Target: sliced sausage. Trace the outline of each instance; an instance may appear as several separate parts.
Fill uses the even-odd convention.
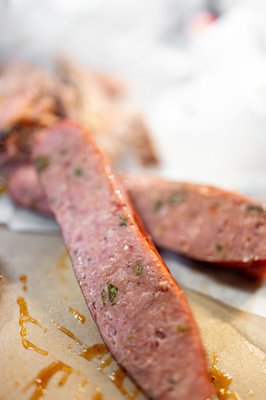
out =
[[[7,190],[13,201],[23,207],[32,209],[43,214],[52,215],[52,211],[51,210],[47,199],[40,182],[38,175],[35,169],[32,164],[29,163],[12,168],[9,172],[7,180]]]
[[[35,163],[51,208],[61,228],[64,240],[71,257],[73,267],[82,292],[92,315],[106,344],[116,359],[150,398],[157,400],[205,400],[214,391],[207,371],[205,356],[196,325],[184,295],[170,274],[165,264],[139,224],[139,220],[131,207],[122,186],[114,177],[104,158],[92,142],[89,135],[81,131],[77,126],[64,122],[44,131],[36,140],[33,147]]]
[[[261,279],[266,276],[266,214],[262,205],[240,195],[209,186],[174,182],[158,178],[128,175],[124,175],[123,180],[139,214],[152,238],[159,247],[169,249],[193,259],[230,268],[235,268]],[[9,180],[8,189],[11,196],[17,203],[25,207],[29,207],[47,213],[50,209],[40,186],[38,177],[32,166],[28,165],[19,168],[12,172]]]
[[[171,250],[196,260],[218,264],[224,267],[241,269],[259,278],[266,276],[266,212],[263,206],[250,199],[238,194],[222,190],[215,187],[170,181],[158,178],[128,175],[123,178],[125,186],[146,228],[150,233],[154,241],[159,247]]]

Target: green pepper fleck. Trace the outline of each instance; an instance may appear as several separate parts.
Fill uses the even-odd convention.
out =
[[[4,182],[0,181],[0,195],[4,194],[7,190],[6,186],[5,186]]]
[[[217,209],[220,205],[220,202],[218,201],[213,201],[210,205],[210,209],[215,210],[213,209]]]
[[[176,205],[180,204],[184,202],[186,198],[186,192],[183,190],[177,190],[169,197],[168,202],[171,205]]]
[[[136,276],[140,276],[142,274],[143,268],[143,267],[140,261],[139,260],[136,264],[135,271]]]
[[[34,160],[34,164],[38,172],[42,172],[43,171],[49,166],[50,162],[50,157],[48,156],[40,156]]]
[[[103,288],[101,292],[101,297],[103,305],[106,305],[106,290]]]
[[[63,147],[60,151],[61,156],[62,155],[66,155],[68,153],[68,149],[64,148]]]
[[[76,167],[74,170],[74,174],[77,176],[82,176],[83,175],[83,171],[81,167]]]
[[[220,253],[224,251],[224,246],[219,243],[216,243],[216,247],[215,245],[216,251]]]
[[[176,325],[175,329],[177,333],[188,333],[190,330],[190,326],[183,324],[180,324]]]
[[[115,304],[115,302],[118,292],[118,288],[111,283],[109,283],[108,286],[108,297],[111,303],[111,304]]]
[[[119,217],[119,226],[127,226],[128,222],[128,218],[124,215],[122,213]]]
[[[251,211],[256,211],[260,213],[264,211],[264,208],[262,206],[255,204],[247,204],[246,206],[246,210]]]
[[[155,199],[153,206],[153,210],[154,212],[158,212],[162,207],[163,205],[163,201],[161,199],[157,199],[156,201]]]

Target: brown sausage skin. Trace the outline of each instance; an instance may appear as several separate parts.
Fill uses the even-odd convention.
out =
[[[33,150],[36,164],[39,169],[42,184],[53,212],[61,228],[66,246],[70,254],[74,270],[85,299],[106,344],[115,358],[149,397],[156,400],[205,400],[213,391],[207,371],[205,357],[195,323],[184,295],[171,276],[165,264],[137,222],[133,211],[122,187],[115,179],[104,159],[91,141],[89,135],[82,132],[77,126],[64,122],[43,132],[34,143]]]
[[[266,275],[266,224],[265,213],[261,205],[248,198],[213,187],[193,184],[174,182],[159,178],[128,175],[123,175],[123,179],[132,200],[147,229],[155,242],[159,247],[169,249],[193,259],[224,267],[242,270],[259,279],[263,279]],[[30,164],[15,169],[10,175],[8,182],[8,190],[11,197],[19,204],[25,207],[29,207],[45,213],[51,213],[36,172]]]

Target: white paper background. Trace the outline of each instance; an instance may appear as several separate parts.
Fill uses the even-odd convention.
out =
[[[264,1],[238,1],[218,23],[210,27],[196,40],[187,47],[177,46],[174,37],[166,38],[174,23],[178,21],[178,6],[186,7],[182,1],[125,1],[117,0],[112,2],[98,1],[58,2],[21,0],[11,2],[14,8],[5,10],[7,18],[3,20],[4,33],[0,39],[0,47],[2,58],[22,57],[43,63],[53,54],[68,53],[96,67],[123,74],[131,82],[136,100],[143,108],[161,154],[162,166],[156,173],[168,177],[216,184],[229,189],[239,190],[259,199],[266,200],[266,6]],[[186,261],[168,254],[165,259],[179,283],[218,299],[232,306],[266,316],[266,284],[259,288],[243,279],[227,273],[216,272],[195,266],[188,266]],[[53,232],[58,229],[53,221],[13,206],[3,195],[0,199],[0,222],[17,231]],[[28,7],[28,11],[22,19],[20,13]]]

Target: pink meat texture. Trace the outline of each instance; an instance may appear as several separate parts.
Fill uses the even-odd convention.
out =
[[[122,178],[127,190],[146,228],[157,246],[168,249],[196,260],[218,265],[224,268],[231,268],[243,271],[262,280],[266,274],[266,213],[262,205],[238,194],[225,191],[214,187],[170,181],[160,178],[130,175],[126,174]],[[8,192],[15,202],[21,205],[47,214],[51,213],[48,202],[39,181],[38,175],[32,165],[28,164],[19,167],[12,171],[8,180]]]
[[[165,264],[144,232],[121,184],[114,177],[102,154],[96,148],[89,135],[73,124],[65,122],[47,129],[34,139],[33,152],[36,167],[51,208],[61,228],[77,279],[89,309],[107,346],[120,365],[124,368],[146,394],[150,398],[156,400],[204,400],[214,392],[208,375],[205,357],[197,328],[185,297],[170,274]]]

